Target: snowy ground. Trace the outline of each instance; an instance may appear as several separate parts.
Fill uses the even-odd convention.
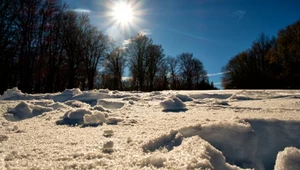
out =
[[[300,167],[300,134],[300,91],[269,90],[245,91],[241,90],[223,91],[169,91],[146,93],[97,90],[83,92],[77,89],[66,90],[62,93],[29,95],[23,93],[17,89],[9,89],[0,98],[0,169],[159,169],[206,169],[225,170],[250,169],[267,170],[271,169],[282,170],[294,170]]]

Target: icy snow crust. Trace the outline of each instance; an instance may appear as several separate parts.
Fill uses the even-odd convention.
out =
[[[241,90],[219,91],[167,91],[146,93],[110,91],[106,89],[86,91],[81,91],[77,89],[69,89],[60,93],[50,94],[25,94],[16,88],[6,91],[0,98],[0,169],[194,169],[229,170],[249,169],[268,170],[287,170],[299,168],[300,152],[300,91],[274,90]]]

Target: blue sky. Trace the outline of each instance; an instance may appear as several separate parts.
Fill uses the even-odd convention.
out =
[[[258,35],[263,32],[271,36],[276,36],[279,29],[282,29],[300,19],[300,0],[123,0],[123,1],[132,3],[137,19],[133,21],[135,26],[130,27],[125,30],[117,26],[111,24],[112,17],[107,16],[108,12],[112,11],[112,4],[116,1],[110,0],[64,0],[72,8],[89,10],[92,24],[98,27],[115,39],[117,44],[122,45],[123,41],[133,36],[138,32],[142,31],[147,33],[149,37],[153,38],[154,43],[162,45],[167,56],[176,56],[183,52],[189,52],[202,61],[208,73],[213,75],[208,78],[213,81],[218,88],[221,76],[214,74],[221,72],[221,68],[227,63],[229,59],[240,52],[249,48]]]

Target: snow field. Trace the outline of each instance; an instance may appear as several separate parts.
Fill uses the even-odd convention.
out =
[[[150,93],[120,92],[104,90],[81,91],[77,89],[66,90],[61,93],[28,95],[21,92],[17,89],[10,89],[1,96],[0,105],[0,112],[3,116],[0,119],[0,165],[8,169],[167,169],[262,169],[294,169],[299,166],[300,131],[299,133],[300,124],[300,91],[175,91],[154,92]]]

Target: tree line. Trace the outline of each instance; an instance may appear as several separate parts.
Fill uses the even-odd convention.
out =
[[[152,39],[145,35],[139,34],[131,38],[130,42],[126,48],[121,48],[116,46],[112,39],[90,23],[88,14],[75,12],[59,0],[0,0],[0,94],[8,88],[17,87],[24,92],[31,93],[41,93],[62,91],[67,88],[73,88],[78,87],[83,90],[98,88],[106,88],[120,90],[139,90],[146,91],[172,89],[176,90],[183,89],[211,89],[216,88],[209,82],[202,62],[190,53],[183,53],[175,57],[165,57],[162,46],[153,43]],[[123,75],[126,67],[128,67],[132,78],[124,80]]]
[[[128,44],[124,50],[117,49],[113,50],[107,57],[107,58],[104,62],[104,70],[101,74],[102,86],[103,88],[127,90],[154,91],[152,90],[165,90],[169,89],[176,90],[193,90],[216,89],[211,81],[209,82],[206,71],[202,63],[199,59],[194,57],[192,53],[182,53],[175,57],[169,56],[165,57],[164,51],[161,45],[154,44],[152,39],[142,34],[138,34],[130,39]],[[131,77],[126,80],[122,80],[122,76],[125,66],[128,66]]]
[[[222,78],[222,86],[226,89],[230,89],[234,88],[241,89],[300,89],[300,68],[299,70],[300,63],[300,20],[282,29],[278,32],[277,37],[271,37],[263,33],[260,34],[249,49],[241,52],[232,58],[230,60],[222,70],[225,73]]]

